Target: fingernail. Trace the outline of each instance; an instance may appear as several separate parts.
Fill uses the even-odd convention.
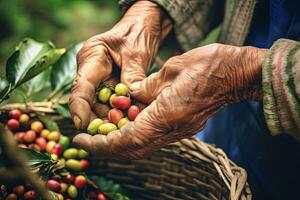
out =
[[[135,83],[131,84],[130,89],[132,91],[138,90],[140,86],[140,83],[142,82],[133,82]]]
[[[74,116],[73,119],[73,123],[74,121],[75,126],[77,129],[81,129],[82,123],[81,125],[81,120],[78,116]]]

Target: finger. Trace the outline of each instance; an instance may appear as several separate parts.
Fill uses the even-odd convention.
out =
[[[157,98],[157,97],[161,92],[163,89],[171,85],[178,75],[182,69],[181,62],[178,62],[178,58],[175,57],[166,62],[166,63],[160,71],[152,74],[148,77],[144,79],[141,81],[135,82],[131,85],[130,90],[131,94],[136,98],[141,101],[145,103],[149,103]]]
[[[95,117],[95,115],[92,110],[95,100],[95,91],[100,82],[106,78],[111,74],[112,70],[112,62],[108,52],[106,48],[102,45],[94,46],[84,46],[80,51],[78,55],[78,70],[77,75],[73,83],[69,104],[70,108],[71,115],[75,125],[79,129],[83,129],[87,126],[91,119]]]
[[[92,154],[96,155],[100,157],[104,157],[108,155],[109,155],[108,148],[107,136],[98,134],[98,135],[91,136],[91,135],[84,133],[83,133],[76,135],[73,139],[73,144],[77,147],[83,149],[88,152]]]

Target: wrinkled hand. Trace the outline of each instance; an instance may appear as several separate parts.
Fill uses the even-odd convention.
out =
[[[119,23],[118,23],[108,32],[92,37],[86,41],[77,56],[78,70],[77,76],[73,84],[69,105],[73,120],[77,129],[84,129],[92,119],[96,117],[95,112],[95,91],[100,82],[109,79],[112,75],[112,65],[115,64],[121,68],[121,81],[130,87],[132,83],[143,80],[152,63],[153,59],[156,54],[160,44],[170,31],[172,27],[171,21],[165,16],[157,5],[149,1],[139,1],[131,6]]]
[[[262,74],[262,64],[266,50],[252,47],[237,47],[226,45],[214,44],[192,50],[184,54],[169,59],[160,71],[139,82],[134,83],[131,88],[133,95],[146,102],[152,102],[149,106],[144,109],[133,122],[130,122],[119,130],[110,133],[106,136],[102,135],[91,136],[86,134],[81,134],[74,138],[74,142],[82,148],[97,155],[105,155],[123,158],[140,158],[164,146],[169,143],[192,136],[203,128],[208,118],[218,111],[222,106],[245,99],[261,100],[262,96],[261,82]]]

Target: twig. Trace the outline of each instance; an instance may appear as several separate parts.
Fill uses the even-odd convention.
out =
[[[0,107],[0,111],[8,111],[14,109],[18,109],[24,112],[38,112],[51,113],[55,113],[54,104],[51,102],[32,102],[28,103],[17,103],[7,104]]]

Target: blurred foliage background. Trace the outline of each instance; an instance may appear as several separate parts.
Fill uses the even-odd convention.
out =
[[[58,47],[67,47],[75,43],[86,40],[88,38],[93,35],[101,33],[112,27],[120,18],[120,11],[118,5],[117,0],[0,0],[0,74],[4,74],[5,62],[16,46],[24,37],[30,37],[38,41],[45,41],[50,40]]]

